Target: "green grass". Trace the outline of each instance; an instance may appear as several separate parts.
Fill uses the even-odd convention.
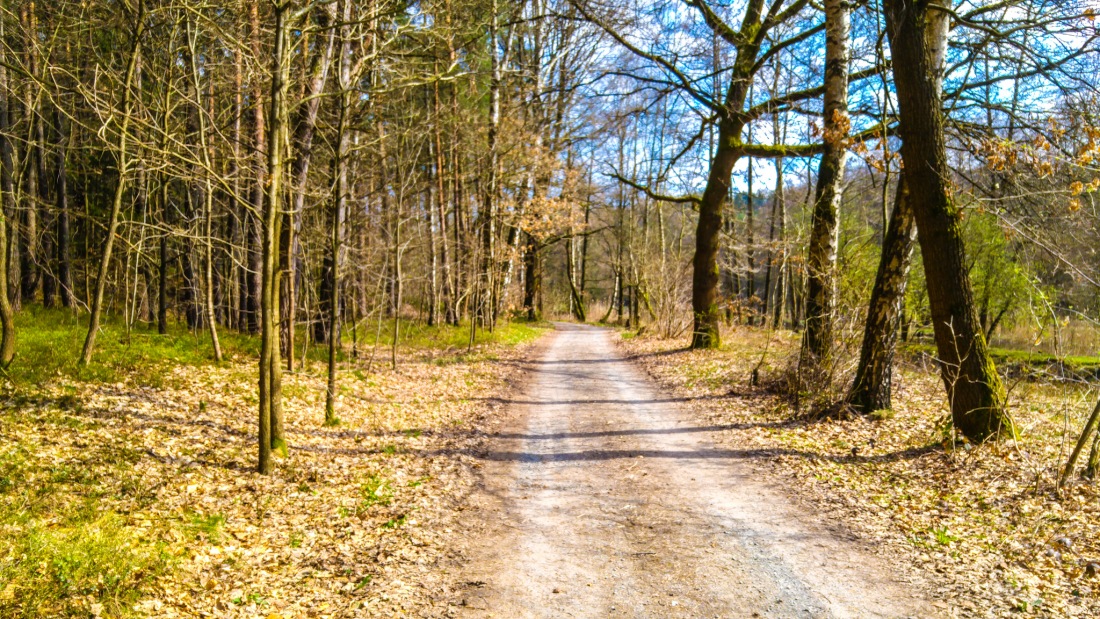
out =
[[[401,348],[419,350],[442,349],[463,349],[468,347],[470,342],[470,329],[469,324],[428,326],[423,322],[401,320],[399,332],[399,344]],[[538,337],[548,328],[548,323],[533,323],[521,321],[502,322],[491,333],[484,329],[477,329],[474,342],[475,346],[490,344],[516,345],[528,342]],[[393,339],[393,324],[391,319],[383,322],[383,328],[378,340],[379,346],[391,346]],[[360,344],[370,345],[374,342],[375,334],[374,325],[362,325],[358,336]],[[350,335],[345,337],[344,344],[349,345]]]
[[[220,514],[211,514],[209,515],[196,513],[190,515],[190,521],[186,527],[198,538],[204,537],[208,542],[216,545],[220,543],[224,525],[226,519],[224,515]]]
[[[168,334],[161,335],[145,326],[137,325],[128,335],[120,319],[106,318],[97,339],[92,361],[87,367],[78,367],[77,363],[87,332],[87,315],[60,309],[47,309],[31,305],[16,314],[16,357],[7,374],[17,386],[38,385],[58,377],[67,377],[90,382],[120,382],[130,379],[146,386],[159,386],[163,384],[166,368],[176,364],[201,365],[214,363],[208,331],[192,333],[178,325],[173,325]],[[218,334],[227,358],[258,354],[258,339],[221,329]]]
[[[199,366],[215,363],[207,330],[192,333],[181,325],[172,324],[168,334],[162,335],[144,325],[137,325],[128,333],[120,319],[107,317],[98,336],[92,362],[86,367],[79,367],[77,363],[87,331],[87,316],[62,309],[46,309],[33,304],[16,314],[16,357],[7,375],[17,387],[38,386],[60,377],[84,381],[109,383],[131,381],[146,386],[163,387],[169,368],[180,365]],[[465,350],[469,344],[469,325],[440,325],[429,327],[422,323],[402,320],[399,342],[401,350]],[[512,346],[532,341],[548,328],[543,323],[503,322],[492,332],[477,330],[475,345],[495,344]],[[219,337],[226,359],[252,358],[260,352],[258,338],[221,327]],[[327,359],[327,347],[318,345],[305,348],[305,329],[299,328],[297,354],[305,352],[310,361],[322,362]],[[374,332],[363,325],[359,334],[360,348],[373,342]],[[351,335],[345,334],[339,360],[346,361],[351,351]],[[392,322],[383,331],[378,345],[389,346],[392,341]]]
[[[1077,355],[1061,357],[1043,352],[995,347],[990,347],[990,354],[997,365],[1007,369],[1016,369],[1031,368],[1040,369],[1063,361],[1069,371],[1090,374],[1100,377],[1100,356],[1091,356]],[[924,353],[934,356],[938,353],[934,344],[926,343],[909,342],[902,345],[902,350],[911,354]]]
[[[365,510],[375,505],[389,505],[393,497],[393,491],[389,481],[378,475],[371,475],[363,484],[361,488],[362,501],[360,507]]]
[[[87,330],[87,315],[29,305],[16,315],[16,359],[4,376],[10,383],[4,407],[0,407],[0,617],[123,617],[131,614],[135,602],[163,575],[173,569],[174,562],[163,541],[172,530],[217,545],[223,536],[225,516],[192,512],[179,521],[164,522],[153,528],[139,527],[125,514],[139,511],[157,499],[145,479],[133,469],[142,452],[126,442],[89,440],[78,447],[59,437],[94,436],[103,431],[100,422],[83,415],[79,382],[126,383],[162,387],[174,368],[214,365],[208,331],[192,333],[177,324],[164,336],[141,324],[128,333],[119,318],[107,317],[99,334],[92,362],[86,368],[76,365]],[[468,328],[447,326],[430,327],[411,322],[402,324],[401,350],[457,351],[462,358],[468,344]],[[476,344],[514,345],[534,340],[546,326],[515,322],[501,324],[492,334],[478,330]],[[357,512],[392,503],[395,491],[392,481],[373,474],[363,481]],[[228,360],[253,359],[258,353],[258,338],[221,329],[219,335]],[[131,506],[121,514],[110,506],[116,497]],[[404,516],[387,521],[386,528],[398,528],[405,524]],[[325,348],[313,346],[310,357],[324,358]],[[298,534],[287,542],[298,548],[304,539]],[[396,443],[383,448],[389,455],[400,452]],[[411,429],[405,436],[417,437],[421,430]],[[351,337],[344,337],[345,351],[350,350]],[[372,341],[361,334],[360,344]]]
[[[116,514],[108,512],[95,519],[63,526],[51,526],[35,523],[13,535],[5,535],[3,542],[5,549],[0,556],[0,617],[88,617],[93,604],[101,606],[103,616],[114,617],[129,615],[133,604],[140,596],[143,587],[168,568],[171,562],[162,545],[141,540]]]
[[[72,433],[72,418],[62,410],[35,408],[27,409],[15,406],[0,410],[0,529],[0,617],[90,617],[93,603],[102,608],[103,617],[126,616],[143,591],[156,577],[171,568],[171,559],[155,533],[148,539],[122,517],[104,506],[105,497],[127,495],[141,503],[144,499],[142,479],[131,468],[138,454],[125,446],[105,445],[78,451],[66,451],[62,462],[50,456],[49,445],[39,445],[38,439],[24,438],[19,429],[32,427],[47,435]],[[81,432],[98,432],[97,423],[84,422]]]

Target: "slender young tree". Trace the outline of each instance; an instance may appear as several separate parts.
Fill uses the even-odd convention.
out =
[[[328,313],[328,367],[325,406],[325,425],[335,425],[339,423],[335,410],[337,350],[340,341],[341,273],[341,254],[343,250],[343,228],[349,189],[349,164],[351,141],[350,131],[353,91],[351,59],[352,52],[351,21],[351,0],[342,0],[343,7],[340,28],[340,52],[337,65],[338,75],[337,146],[335,156],[335,185],[332,199],[331,228],[329,249],[331,264],[331,292]]]
[[[332,62],[336,27],[332,24],[334,6],[323,4],[315,7],[314,11],[322,42],[312,58],[306,98],[299,105],[294,131],[294,158],[292,163],[293,203],[285,227],[284,267],[289,271],[285,280],[286,296],[285,310],[287,363],[288,371],[294,371],[296,338],[295,331],[297,304],[297,246],[304,213],[313,149],[313,143],[321,101]],[[343,138],[342,129],[338,140]]]
[[[0,367],[5,369],[12,364],[15,353],[15,335],[14,312],[9,295],[9,264],[12,215],[15,211],[15,192],[12,174],[13,170],[12,148],[7,136],[10,128],[9,107],[9,87],[5,53],[3,19],[0,19]]]
[[[287,455],[281,398],[282,365],[279,360],[280,353],[278,321],[279,304],[278,296],[280,272],[278,268],[280,209],[284,196],[285,157],[284,146],[287,141],[287,98],[290,68],[289,39],[292,30],[301,17],[301,11],[292,11],[292,0],[283,0],[273,4],[274,43],[271,60],[271,80],[269,100],[269,122],[267,142],[267,192],[261,221],[262,237],[261,304],[261,348],[259,368],[259,448],[258,471],[264,474],[271,473],[271,452]]]
[[[122,7],[128,15],[131,26],[131,44],[123,86],[116,152],[117,181],[114,193],[90,311],[88,330],[79,362],[84,367],[90,362],[100,324],[115,238],[117,233],[125,195],[130,165],[129,140],[130,127],[134,113],[134,98],[133,85],[140,61],[142,36],[145,24],[145,9],[144,0],[135,0],[132,10],[128,4]]]

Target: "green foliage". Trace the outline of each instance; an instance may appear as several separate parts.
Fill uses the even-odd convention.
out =
[[[1067,373],[1096,376],[1100,375],[1100,356],[1075,355],[1061,356],[1030,350],[1024,350],[999,347],[989,347],[990,354],[999,369],[1010,372],[1026,372],[1039,371],[1052,366],[1062,366]],[[903,345],[900,350],[910,355],[923,353],[935,357],[936,349],[933,344],[910,342]]]
[[[878,421],[884,421],[892,419],[895,417],[895,411],[891,409],[878,409],[871,412],[870,415],[871,419]]]
[[[389,505],[393,497],[393,492],[389,481],[379,475],[372,475],[366,481],[361,488],[362,492],[362,500],[360,506],[363,509],[367,509],[375,505]]]
[[[959,541],[959,538],[951,533],[946,527],[932,527],[931,532],[936,542],[940,545],[949,545],[954,542]]]
[[[983,328],[988,330],[997,320],[1001,326],[1009,324],[1028,308],[1039,306],[1047,302],[1048,292],[1038,285],[1027,264],[1023,261],[1020,248],[1010,240],[1000,225],[996,216],[988,213],[975,213],[965,219],[964,236],[969,262],[969,272]],[[1041,315],[1047,313],[1041,310],[1036,313]]]
[[[288,543],[291,548],[300,548],[304,540],[304,536],[301,532],[295,531],[290,534],[289,538]]]
[[[40,441],[37,436],[100,432],[99,424],[70,415],[75,408],[63,395],[50,406],[48,400],[15,399],[16,404],[0,411],[0,612],[0,617],[89,617],[93,603],[102,609],[103,617],[126,616],[144,589],[159,575],[170,569],[172,563],[158,532],[131,527],[123,516],[104,506],[106,497],[125,497],[138,507],[148,500],[147,483],[132,468],[141,453],[121,444],[106,444],[68,452],[60,459],[54,443]]]
[[[880,232],[872,228],[868,223],[867,215],[863,213],[842,211],[840,244],[838,248],[837,302],[839,308],[857,308],[854,312],[843,311],[842,314],[849,315],[854,319],[862,321],[866,314],[866,307],[876,275],[881,255]]]
[[[396,529],[401,527],[405,525],[407,521],[407,515],[403,514],[399,516],[388,521],[383,523],[382,527],[386,529]]]
[[[400,326],[399,344],[402,349],[424,350],[441,349],[464,349],[469,346],[470,330],[468,323],[457,326],[444,324],[428,326],[424,323],[416,321],[402,320]],[[500,322],[492,333],[484,329],[478,329],[475,335],[474,346],[489,344],[517,345],[534,340],[548,328],[547,323],[534,323],[523,321]],[[375,333],[375,324],[365,324],[360,327],[359,342],[369,344],[374,343]],[[387,347],[393,344],[392,321],[387,321],[379,335],[378,344]]]

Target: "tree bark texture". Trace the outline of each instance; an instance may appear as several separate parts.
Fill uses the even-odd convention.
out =
[[[860,359],[852,386],[846,399],[849,405],[857,411],[865,413],[891,408],[893,358],[895,353],[916,232],[916,223],[904,176],[898,185],[894,208],[889,221],[865,323]]]
[[[799,363],[801,379],[808,384],[818,383],[831,372],[836,302],[839,215],[850,126],[847,101],[848,97],[850,11],[846,0],[826,0],[824,4],[826,16],[825,84],[824,105],[824,149],[819,166],[807,260],[806,327],[803,336]]]
[[[953,198],[949,185],[951,174],[948,164],[944,137],[941,95],[934,69],[930,64],[925,31],[930,2],[926,0],[885,0],[884,5],[900,114],[903,160],[918,229],[918,239],[921,246],[934,331],[943,379],[948,393],[955,428],[971,440],[979,442],[1002,435],[1014,434],[1014,429],[1004,410],[1005,392],[992,360],[978,320],[972,287],[967,274],[960,211]]]

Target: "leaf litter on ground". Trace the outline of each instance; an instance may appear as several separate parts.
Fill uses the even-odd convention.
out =
[[[480,421],[510,389],[519,370],[515,364],[538,329],[523,337],[509,337],[506,344],[480,344],[472,354],[426,349],[404,353],[396,371],[381,368],[369,373],[355,361],[341,370],[337,403],[340,426],[323,426],[325,379],[321,363],[284,376],[284,406],[289,454],[269,477],[254,473],[256,392],[254,362],[246,358],[217,365],[170,367],[157,388],[128,383],[98,384],[62,378],[28,391],[9,388],[0,417],[0,554],[0,616],[293,617],[393,617],[430,615],[441,598],[449,536],[460,535],[456,519],[473,482]],[[29,565],[26,545],[91,523],[113,532],[99,550],[111,558],[133,553],[114,590],[102,583],[105,567],[89,554],[32,555],[41,564]],[[92,566],[86,583],[65,570],[74,561]],[[34,587],[56,590],[52,598],[34,597]]]
[[[621,345],[665,388],[687,400],[714,425],[727,426],[721,440],[735,443],[762,475],[772,476],[829,523],[838,524],[872,542],[881,554],[890,556],[902,576],[936,581],[936,603],[956,617],[1100,617],[1100,505],[1095,482],[1077,480],[1059,495],[1053,482],[1097,395],[1088,386],[1019,381],[1011,393],[1011,412],[1022,430],[1019,440],[976,446],[955,441],[944,429],[948,414],[942,381],[927,360],[909,359],[899,364],[894,383],[893,411],[880,411],[875,418],[816,418],[797,413],[781,390],[752,387],[753,368],[762,369],[758,384],[781,384],[798,347],[797,334],[736,327],[723,338],[727,345],[720,351],[688,351],[681,342],[648,337],[624,337]]]

